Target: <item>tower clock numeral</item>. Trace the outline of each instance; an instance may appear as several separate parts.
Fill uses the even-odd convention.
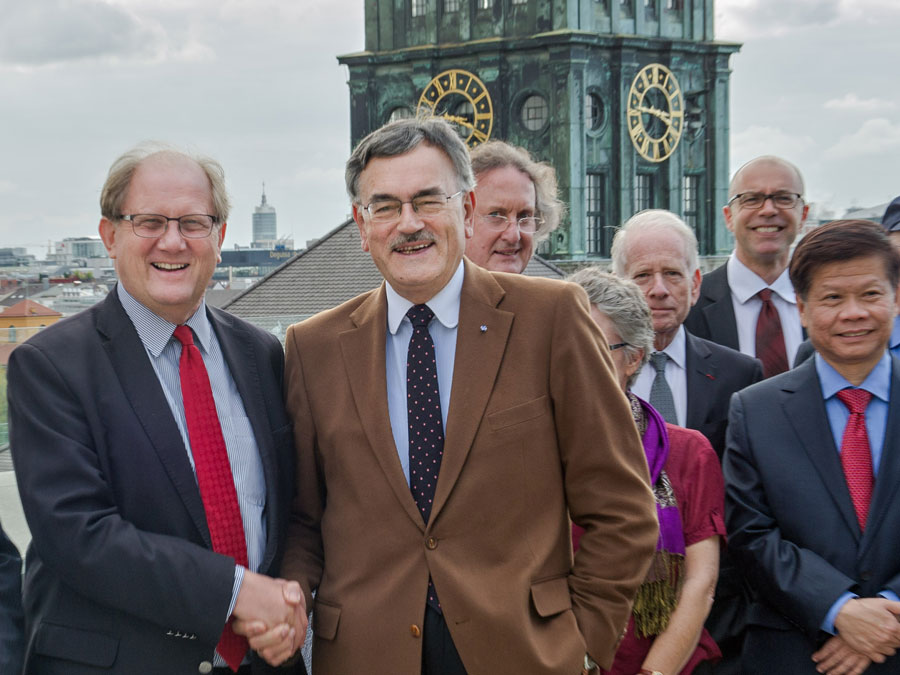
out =
[[[676,77],[665,65],[654,63],[646,66],[639,71],[632,82],[628,96],[627,116],[632,144],[639,155],[650,162],[661,162],[671,156],[680,141],[683,125],[683,100],[681,91]]]
[[[434,77],[421,94],[416,111],[417,115],[437,115],[445,118],[452,123],[470,146],[476,145],[489,139],[493,125],[493,108],[488,90],[475,74],[460,69],[453,69],[443,72]]]

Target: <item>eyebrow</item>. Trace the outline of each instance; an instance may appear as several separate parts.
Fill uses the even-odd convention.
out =
[[[418,191],[411,196],[410,199],[414,199],[421,196],[444,195],[444,190],[439,187],[429,187]],[[370,197],[369,201],[372,202],[377,201],[392,200],[403,201],[401,198],[393,194],[387,193],[376,193]]]

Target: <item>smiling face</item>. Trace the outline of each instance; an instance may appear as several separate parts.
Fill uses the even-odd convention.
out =
[[[735,236],[735,252],[740,261],[770,283],[787,267],[790,249],[806,218],[809,207],[801,199],[792,209],[777,209],[772,200],[768,198],[762,206],[754,210],[743,207],[736,201],[724,207],[723,211],[727,227]],[[792,166],[772,158],[761,158],[742,167],[732,182],[729,199],[738,194],[753,192],[768,194],[783,192],[802,194],[803,188],[802,181]]]
[[[806,329],[813,345],[826,361],[850,382],[857,385],[862,382],[884,353],[890,337],[898,307],[895,289],[891,286],[882,257],[873,255],[823,265],[813,274],[805,301],[799,297],[797,301],[802,323]]]
[[[99,228],[100,235],[116,265],[119,281],[136,300],[159,316],[175,324],[183,324],[198,308],[217,263],[226,229],[226,223],[214,226],[209,236],[201,239],[185,239],[180,233],[176,222],[170,221],[165,233],[157,239],[142,238],[135,235],[130,222],[102,218]],[[174,218],[189,214],[215,214],[209,181],[201,166],[186,157],[154,155],[143,161],[134,172],[122,208],[123,214],[157,214]]]
[[[442,212],[434,216],[422,216],[414,211],[410,203],[403,204],[399,220],[383,224],[371,222],[363,207],[375,200],[394,199],[406,202],[423,195],[453,195],[459,191],[459,182],[451,160],[442,150],[423,142],[403,155],[375,158],[369,161],[359,178],[359,203],[353,205],[353,214],[361,235],[363,249],[369,252],[382,275],[400,295],[418,305],[432,298],[447,284],[459,265],[465,246],[465,240],[472,235],[472,223],[474,208],[474,194],[468,191],[448,201]]]
[[[535,188],[530,176],[511,165],[485,171],[477,176],[474,234],[467,243],[465,252],[467,257],[480,266],[490,270],[521,274],[534,254],[534,233],[522,233],[515,223],[518,219],[535,215]],[[508,219],[507,227],[501,230],[489,229],[485,217],[492,215],[502,216]]]
[[[653,228],[646,230],[631,232],[626,240],[624,276],[636,283],[641,290],[650,308],[655,336],[654,346],[658,350],[664,349],[673,339],[699,295],[700,285],[700,270],[689,271],[685,253],[685,243],[679,234],[664,228]]]

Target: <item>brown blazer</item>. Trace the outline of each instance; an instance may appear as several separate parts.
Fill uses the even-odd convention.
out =
[[[425,527],[405,480],[391,431],[386,394],[385,353],[387,324],[384,286],[289,328],[286,340],[286,404],[295,424],[298,484],[282,574],[317,592],[314,608],[314,673],[341,675],[360,672],[411,675],[421,672],[421,634],[429,573],[434,581],[453,640],[470,675],[512,673],[575,675],[580,672],[586,650],[601,665],[610,666],[636,588],[643,579],[657,539],[656,517],[643,450],[626,400],[615,380],[605,340],[591,319],[584,291],[572,284],[485,271],[466,261],[444,453],[429,524]],[[573,565],[568,515],[586,530]]]

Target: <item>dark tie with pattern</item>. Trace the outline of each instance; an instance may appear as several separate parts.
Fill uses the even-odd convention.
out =
[[[664,352],[653,352],[650,357],[651,362],[655,370],[656,374],[651,386],[650,397],[650,404],[658,411],[665,421],[675,425],[678,424],[673,394],[665,377],[665,367],[670,357]]]
[[[407,364],[407,401],[409,444],[409,474],[411,491],[425,523],[428,523],[433,502],[443,452],[444,436],[434,345],[428,326],[435,315],[426,304],[411,307],[406,314],[413,326],[413,333],[409,342]],[[440,612],[440,605],[433,583],[429,577],[428,604]]]
[[[174,336],[182,345],[179,367],[184,410],[197,479],[214,551],[234,558],[237,564],[248,567],[247,546],[234,481],[208,375],[199,349],[195,346],[191,329],[181,324],[174,330]],[[237,671],[248,649],[247,639],[233,632],[231,619],[226,624],[216,649],[233,671]]]
[[[865,529],[874,483],[873,467],[870,447],[865,422],[865,412],[872,395],[866,390],[849,388],[837,392],[836,396],[849,409],[850,413],[841,442],[841,461],[850,494],[861,530]]]
[[[788,364],[782,326],[777,310],[771,299],[772,293],[771,289],[766,288],[757,293],[762,302],[761,310],[757,321],[755,349],[756,357],[761,360],[765,378],[787,371]]]

